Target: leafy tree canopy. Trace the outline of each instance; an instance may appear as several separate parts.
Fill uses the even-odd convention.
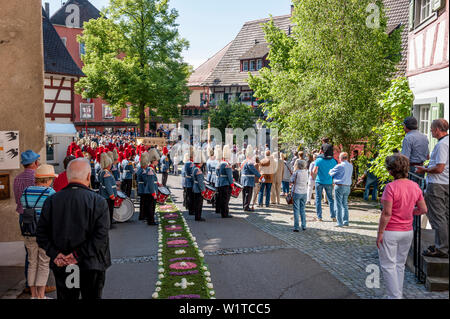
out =
[[[373,127],[380,123],[383,112],[378,103],[379,95],[389,87],[389,80],[392,76],[401,57],[401,28],[388,35],[386,31],[387,22],[382,1],[374,1],[379,11],[379,27],[367,26],[371,11],[366,11],[372,0],[293,0],[294,10],[292,18],[292,31],[290,35],[276,27],[273,20],[263,25],[266,40],[269,44],[270,50],[269,57],[271,67],[260,70],[260,77],[249,75],[249,83],[257,97],[266,101],[262,106],[272,120],[265,123],[270,127],[278,128],[281,140],[302,142],[306,145],[315,145],[321,137],[327,136],[333,139],[334,143],[343,145],[346,150],[359,139],[369,136]]]
[[[164,121],[178,121],[181,115],[178,106],[186,103],[189,96],[187,81],[192,70],[183,60],[181,54],[184,49],[188,47],[188,42],[179,35],[176,22],[178,15],[177,10],[169,10],[168,0],[111,0],[108,8],[103,12],[100,18],[85,23],[83,35],[77,39],[85,45],[86,54],[81,57],[84,63],[83,72],[87,75],[77,83],[77,91],[82,93],[83,97],[103,97],[113,108],[115,115],[119,115],[122,109],[131,105],[132,109],[131,116],[140,123],[141,135],[144,131],[145,111],[148,107],[150,116],[161,116]]]

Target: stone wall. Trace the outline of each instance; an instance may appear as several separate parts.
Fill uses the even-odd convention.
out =
[[[44,107],[42,22],[41,0],[27,0],[25,6],[23,1],[0,0],[0,86],[0,131],[11,130],[19,131],[20,152],[31,149],[41,155],[41,162],[45,162],[45,145],[44,138],[45,130]],[[0,242],[17,241],[22,239],[19,229],[13,190],[13,182],[16,175],[22,172],[24,168],[12,171],[0,171],[0,174],[9,174],[11,195],[10,200],[0,200]]]

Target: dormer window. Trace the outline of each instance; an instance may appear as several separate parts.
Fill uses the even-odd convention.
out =
[[[240,57],[241,65],[241,72],[246,72],[250,71],[252,72],[260,70],[268,64],[266,60],[269,52],[268,43],[264,42],[255,41],[255,45],[252,47],[244,54]]]

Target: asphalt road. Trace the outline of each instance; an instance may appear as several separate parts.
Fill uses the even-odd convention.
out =
[[[245,220],[244,215],[239,215],[240,208],[237,201],[232,204],[235,218],[223,219],[205,202],[203,213],[206,222],[196,222],[184,211],[185,217],[200,248],[205,254],[205,260],[209,267],[217,299],[287,299],[358,298],[351,291],[311,258],[288,244],[255,227]],[[108,299],[149,299],[154,291],[157,275],[157,227],[137,221],[137,212],[130,221],[117,225],[110,233],[110,244],[113,264],[107,271],[103,298]],[[182,199],[181,178],[170,176],[168,183],[177,206],[182,210]]]

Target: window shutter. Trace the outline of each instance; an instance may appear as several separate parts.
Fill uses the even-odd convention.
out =
[[[432,0],[432,9],[433,11],[437,11],[441,9],[443,6],[445,2],[444,0]]]
[[[415,117],[419,122],[420,120],[420,112],[419,110],[420,106],[418,105],[414,105],[412,109],[412,116]]]
[[[430,127],[432,122],[433,121],[444,117],[444,104],[442,103],[432,103],[430,109]],[[432,151],[437,143],[436,139],[432,137],[431,132],[429,133],[430,145],[430,151]]]
[[[409,7],[409,30],[410,30],[414,29],[415,11],[415,0],[410,0]]]

